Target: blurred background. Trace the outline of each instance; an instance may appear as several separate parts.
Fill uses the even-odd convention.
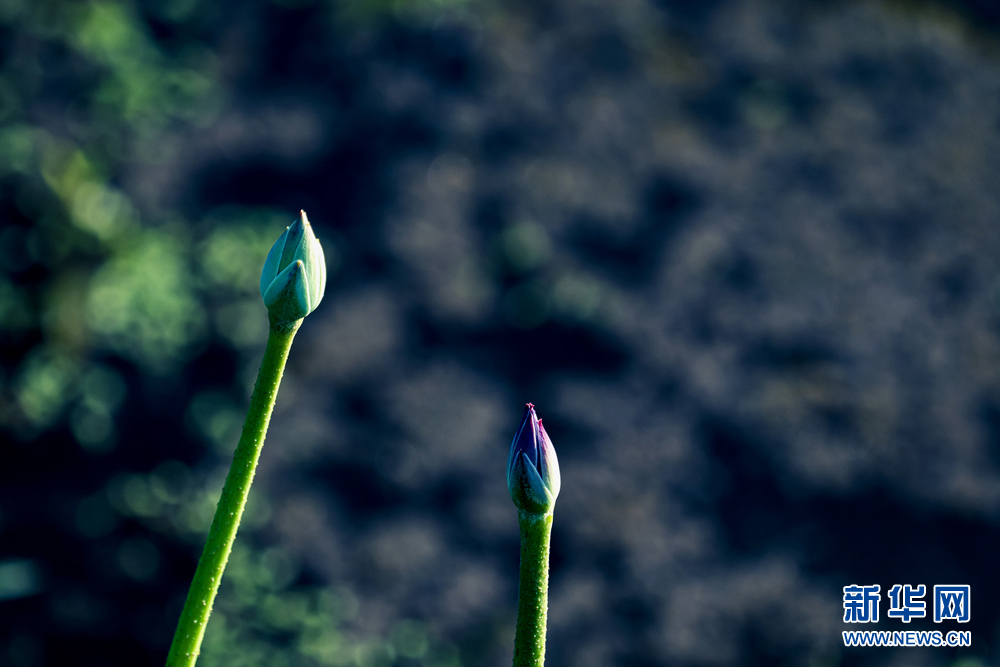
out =
[[[1000,104],[1000,9],[993,2],[725,0],[226,0],[105,1],[1,0],[0,25],[0,664],[12,667],[162,665],[240,428],[268,329],[257,285],[266,250],[303,207],[325,246],[331,278],[324,303],[305,321],[292,352],[248,510],[207,635],[200,666],[496,667],[511,664],[519,535],[504,479],[507,450],[526,401],[535,402],[559,453],[564,479],[553,536],[548,663],[551,667],[749,665],[984,665],[1000,663]],[[971,585],[971,649],[843,649],[842,588],[847,584]],[[958,624],[887,620],[885,595],[878,630],[959,629]]]

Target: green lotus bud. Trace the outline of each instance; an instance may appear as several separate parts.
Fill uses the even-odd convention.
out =
[[[314,310],[324,296],[326,283],[326,265],[323,250],[312,229],[305,212],[301,210],[301,218],[290,225],[272,247],[268,254],[261,275],[260,291],[266,307],[274,320],[280,322],[290,322],[303,318]]]
[[[508,490],[515,505],[523,511],[534,514],[544,514],[552,511],[561,487],[561,478],[558,461],[553,445],[540,420],[536,415],[533,404],[528,403],[520,426],[512,442],[507,463],[507,476]]]

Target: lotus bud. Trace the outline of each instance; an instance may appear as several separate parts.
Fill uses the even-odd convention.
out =
[[[540,420],[536,415],[533,404],[528,403],[520,426],[512,441],[507,464],[507,482],[509,492],[514,503],[519,509],[532,514],[545,514],[552,511],[561,487],[561,479],[557,457],[553,445]]]
[[[326,283],[326,265],[323,250],[312,229],[305,212],[301,210],[301,218],[292,223],[275,243],[269,252],[262,271],[260,289],[263,300],[273,320],[279,322],[290,322],[303,318],[314,310],[324,296]]]

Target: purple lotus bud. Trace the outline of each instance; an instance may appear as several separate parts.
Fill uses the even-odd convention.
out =
[[[508,490],[515,505],[523,511],[535,514],[544,514],[552,511],[561,487],[561,478],[556,453],[551,441],[535,412],[533,404],[528,403],[520,426],[512,442],[507,463],[507,478]]]

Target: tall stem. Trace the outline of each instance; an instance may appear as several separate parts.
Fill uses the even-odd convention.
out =
[[[246,419],[230,470],[227,476],[212,524],[175,632],[165,667],[193,667],[197,659],[209,617],[246,503],[292,341],[302,319],[289,323],[277,323],[272,321],[263,359],[251,399]]]
[[[544,662],[547,616],[547,604],[550,540],[553,516],[551,512],[544,514],[532,514],[519,509],[518,515],[521,539],[518,606],[513,667],[543,667]]]

